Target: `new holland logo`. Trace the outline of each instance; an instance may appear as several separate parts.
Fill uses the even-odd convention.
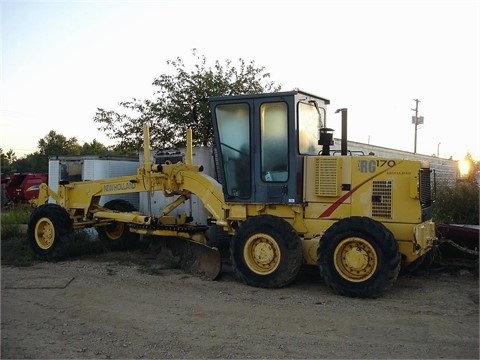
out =
[[[104,185],[104,191],[107,192],[117,191],[130,190],[135,189],[136,185],[135,183],[130,182],[126,182],[124,183],[112,184],[108,184]]]

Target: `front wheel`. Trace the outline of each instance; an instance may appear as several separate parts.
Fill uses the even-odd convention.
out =
[[[292,282],[300,270],[302,263],[302,247],[300,238],[291,225],[283,219],[269,215],[260,215],[246,219],[232,239],[230,251],[232,260],[232,265],[236,275],[245,283],[252,286],[270,288],[277,288],[282,287]]]
[[[96,229],[100,240],[108,249],[114,251],[134,249],[138,244],[141,235],[130,232],[128,224],[123,222],[113,221],[112,223],[106,226],[99,227]],[[136,208],[128,201],[121,199],[115,199],[108,202],[104,205],[105,208],[119,212],[131,212],[136,211]]]
[[[398,245],[392,234],[383,224],[366,217],[351,217],[337,222],[327,229],[321,239],[317,254],[317,261],[321,276],[327,285],[337,293],[345,296],[366,298],[370,297],[374,298],[380,296],[393,285],[399,274],[401,263],[401,257]]]
[[[27,233],[28,242],[37,258],[47,261],[54,261],[63,259],[69,252],[73,239],[73,227],[72,222],[66,210],[57,204],[44,204],[34,210],[30,217]]]

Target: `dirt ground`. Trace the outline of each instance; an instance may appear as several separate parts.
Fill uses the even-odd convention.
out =
[[[1,358],[63,359],[68,358],[150,358],[241,358],[270,359],[379,358],[383,359],[402,358],[458,358],[479,359],[479,299],[478,272],[463,268],[423,270],[414,276],[400,276],[392,290],[379,299],[354,299],[335,295],[323,283],[316,271],[303,271],[294,283],[285,288],[273,290],[249,287],[236,280],[228,264],[224,265],[220,277],[214,281],[208,281],[186,274],[182,270],[159,266],[155,268],[145,266],[145,260],[134,254],[126,254],[124,259],[112,253],[54,263],[39,262],[30,267],[1,267]]]

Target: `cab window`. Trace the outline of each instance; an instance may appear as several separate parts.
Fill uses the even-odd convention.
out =
[[[227,194],[234,197],[247,198],[251,196],[250,136],[249,105],[244,103],[242,104],[232,104],[220,105],[216,107],[216,115],[218,126],[221,153],[222,157]]]
[[[300,102],[298,105],[298,135],[299,153],[303,155],[317,155],[321,151],[321,147],[318,143],[319,130],[323,125],[322,116],[324,119],[324,114],[325,110],[322,108],[317,109],[313,103],[306,103]]]
[[[288,136],[287,120],[288,116],[286,103],[282,102],[276,102],[274,103],[265,103],[261,105],[260,110],[261,154],[261,172],[262,180],[268,182],[284,182],[288,180]]]

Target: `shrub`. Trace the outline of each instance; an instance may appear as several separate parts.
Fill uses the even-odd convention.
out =
[[[454,187],[444,185],[438,186],[435,205],[433,213],[433,220],[439,224],[460,224],[479,225],[479,185],[474,181],[458,180]]]

